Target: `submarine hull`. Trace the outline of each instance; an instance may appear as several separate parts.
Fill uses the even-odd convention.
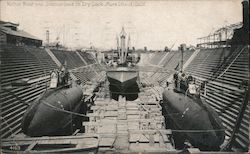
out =
[[[166,118],[169,118],[172,123],[171,126],[173,130],[174,134],[182,137],[190,142],[194,147],[198,147],[202,150],[218,150],[220,145],[223,143],[225,136],[224,128],[220,119],[217,113],[211,109],[211,108],[208,104],[201,102],[201,98],[193,98],[186,96],[182,93],[175,92],[173,88],[167,88],[163,93],[163,108],[166,112]]]
[[[58,132],[65,129],[71,125],[73,120],[75,116],[66,111],[74,112],[78,112],[82,103],[81,102],[83,94],[81,87],[75,84],[70,87],[66,86],[54,89],[49,89],[29,107],[24,115],[22,123],[22,129],[25,134],[29,136],[44,136],[57,135]]]

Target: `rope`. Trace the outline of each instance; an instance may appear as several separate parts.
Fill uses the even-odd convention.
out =
[[[224,131],[228,129],[215,129],[201,130],[175,130],[171,129],[172,132],[183,132],[194,133],[198,133],[211,132],[215,132]]]
[[[177,130],[171,129],[172,132],[181,132],[196,133],[211,132],[225,131],[227,129],[217,129],[201,130]],[[89,117],[87,116],[86,115],[73,112],[64,110],[54,106],[43,101],[42,103],[48,106],[57,111],[64,112],[64,113],[68,113],[83,117]]]
[[[191,67],[192,72],[193,71],[194,67],[196,71],[193,72],[198,72],[197,69],[198,68],[203,64],[204,64],[204,63],[208,58],[210,56],[211,52],[207,55],[206,56],[202,61],[202,62],[197,65],[193,67]]]
[[[224,75],[235,61],[240,55],[242,52],[243,50],[244,52],[244,49],[248,46],[245,46],[245,47],[241,49],[241,50],[235,58],[225,70],[215,79],[217,79]]]
[[[85,117],[89,117],[86,115],[82,114],[70,111],[65,110],[52,105],[47,103],[48,102],[42,101],[43,104],[47,105],[47,106],[52,108],[53,110],[62,112],[72,114],[78,116]]]
[[[154,90],[157,94],[158,93],[160,92],[156,89],[154,88],[156,87],[151,87],[152,90],[153,88],[153,92]],[[149,82],[145,77],[144,82],[146,82],[148,84],[154,84],[151,82]],[[157,97],[156,94],[155,96]]]
[[[117,94],[139,94],[141,92],[131,92],[125,93],[127,92],[123,92],[113,91],[115,92],[110,91],[110,93]]]
[[[169,116],[178,115],[182,115],[183,113],[182,112],[178,112],[178,113],[165,114],[162,115],[165,116]]]

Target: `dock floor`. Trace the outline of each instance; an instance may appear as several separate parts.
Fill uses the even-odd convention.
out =
[[[93,106],[91,106],[91,113],[88,113],[89,121],[82,124],[85,126],[85,134],[94,134],[99,136],[99,151],[112,151],[125,153],[128,152],[170,152],[174,152],[175,150],[171,143],[171,130],[165,129],[165,120],[162,114],[162,109],[160,105],[160,102],[153,97],[154,96],[151,90],[143,89],[138,98],[134,101],[126,101],[126,98],[119,97],[119,101],[112,100],[109,96],[108,88],[104,86],[99,92]]]

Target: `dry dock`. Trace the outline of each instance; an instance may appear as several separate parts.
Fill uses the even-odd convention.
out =
[[[134,101],[128,101],[124,98],[120,97],[118,101],[112,100],[110,97],[107,85],[104,85],[99,91],[93,106],[91,108],[92,113],[88,113],[87,115],[89,118],[89,122],[84,122],[83,124],[85,127],[86,134],[94,134],[99,136],[99,152],[109,151],[126,153],[127,152],[168,152],[166,151],[172,152],[176,151],[171,143],[171,130],[165,129],[165,120],[162,114],[162,109],[160,105],[160,102],[155,99],[152,91],[146,89],[142,89],[143,92],[139,93],[139,97]]]

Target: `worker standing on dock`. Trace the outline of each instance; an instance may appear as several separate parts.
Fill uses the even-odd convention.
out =
[[[58,84],[58,72],[55,68],[51,73],[50,76],[50,80],[51,78],[50,83],[50,88],[56,88]]]
[[[69,78],[69,74],[68,70],[66,66],[66,64],[67,66],[66,61],[63,66],[61,66],[59,73],[59,83],[60,85],[64,85],[68,84]]]

